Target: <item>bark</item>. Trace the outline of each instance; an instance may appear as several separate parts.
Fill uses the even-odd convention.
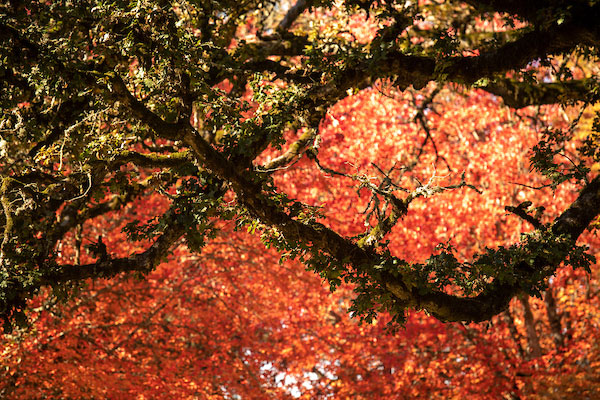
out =
[[[501,97],[506,105],[515,108],[521,108],[536,104],[537,105],[561,103],[566,103],[576,101],[593,101],[594,97],[591,97],[594,80],[590,78],[587,79],[548,83],[541,83],[534,86],[530,84],[517,81],[513,79],[498,79],[486,85],[481,86],[482,89]]]

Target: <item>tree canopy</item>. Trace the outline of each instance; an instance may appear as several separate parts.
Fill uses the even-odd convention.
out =
[[[450,244],[445,242],[429,259],[419,262],[408,261],[387,237],[419,201],[443,192],[486,192],[472,183],[472,176],[455,170],[438,147],[425,122],[437,94],[476,88],[499,97],[508,106],[518,108],[548,104],[593,104],[597,100],[596,47],[600,36],[599,5],[592,1],[542,2],[505,1],[423,2],[300,1],[296,2],[264,1],[115,1],[3,2],[0,15],[2,174],[2,221],[0,310],[6,329],[26,319],[27,301],[47,286],[58,296],[70,296],[79,283],[91,278],[109,278],[123,272],[148,274],[183,242],[191,252],[200,252],[227,222],[260,235],[263,242],[288,258],[296,258],[325,279],[333,289],[343,283],[353,283],[356,293],[350,312],[368,322],[383,310],[402,323],[407,309],[423,310],[442,321],[485,321],[504,310],[514,296],[539,294],[563,260],[586,269],[593,259],[576,241],[600,213],[600,178],[595,177],[597,124],[582,138],[572,157],[560,158],[576,130],[548,124],[531,158],[532,167],[548,179],[541,184],[555,189],[566,182],[577,183],[579,194],[566,209],[550,218],[533,207],[530,199],[506,207],[533,226],[533,230],[514,244],[484,249],[464,260]],[[423,123],[426,136],[391,164],[372,160],[365,165],[332,167],[321,156],[329,144],[318,134],[332,106],[368,87],[389,91],[421,90],[415,121]],[[365,231],[350,234],[328,222],[328,209],[316,200],[309,205],[283,190],[277,176],[299,162],[313,164],[324,175],[345,178],[370,199],[363,216]],[[126,210],[152,192],[164,200],[152,216],[112,228],[126,231],[129,254],[121,254],[105,243],[110,231],[82,238],[87,223],[105,214]],[[436,171],[426,180],[419,168],[426,154],[432,155]],[[364,131],[364,138],[379,133]]]
[[[5,1],[0,3],[0,205],[0,310],[4,334],[0,356],[0,396],[88,398],[291,398],[385,398],[403,391],[408,398],[514,398],[535,393],[539,398],[594,397],[600,390],[594,370],[600,363],[598,342],[599,288],[594,256],[600,251],[596,230],[600,211],[598,74],[599,5],[594,1],[247,1],[89,1]]]

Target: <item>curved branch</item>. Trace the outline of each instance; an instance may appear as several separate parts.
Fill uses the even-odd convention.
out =
[[[67,205],[60,214],[58,220],[48,231],[48,250],[53,249],[57,242],[62,239],[67,232],[89,220],[105,214],[109,212],[117,211],[141,195],[157,183],[156,178],[151,176],[143,181],[131,186],[122,194],[113,196],[110,200],[87,207],[81,208],[79,204]]]
[[[520,292],[520,288],[516,285],[495,282],[491,283],[489,288],[480,295],[470,298],[460,297],[438,292],[421,295],[411,292],[407,293],[405,282],[387,273],[386,279],[386,287],[398,298],[408,302],[410,306],[424,309],[437,318],[444,321],[469,321],[478,322],[487,320],[506,309],[511,299]],[[580,193],[577,199],[555,221],[551,229],[554,234],[567,234],[571,240],[575,241],[600,212],[600,175],[591,181]],[[546,274],[553,273],[563,259],[548,260],[539,256],[532,262],[538,269],[543,269]],[[530,274],[538,271],[526,271]]]
[[[507,106],[515,108],[523,108],[532,105],[540,105],[561,103],[565,103],[575,101],[593,101],[594,99],[589,97],[595,92],[592,89],[597,83],[594,78],[547,83],[539,83],[535,85],[506,78],[508,79],[497,79],[493,82],[480,86],[480,88],[488,92],[501,97]]]
[[[307,8],[311,7],[315,0],[298,0],[287,12],[283,19],[279,23],[276,29],[277,31],[282,32],[287,31],[291,26],[297,19]]]
[[[362,247],[323,225],[315,222],[305,223],[294,219],[266,197],[260,185],[248,177],[240,174],[234,166],[213,148],[196,132],[190,130],[186,136],[186,140],[207,167],[223,179],[229,181],[239,198],[240,203],[246,207],[252,216],[277,229],[286,242],[305,242],[312,250],[328,254],[342,264],[350,265],[358,271],[368,272],[372,268],[382,263],[382,256],[369,247]],[[399,269],[395,273],[385,272],[371,277],[404,304],[409,307],[425,310],[440,320],[449,321],[483,321],[505,310],[510,300],[522,290],[517,283],[512,284],[493,281],[480,295],[473,297],[463,297],[450,295],[435,289],[424,291],[410,283],[412,279],[407,269]],[[557,218],[551,232],[557,235],[566,234],[574,242],[600,211],[600,175],[591,181],[581,192],[579,196],[563,214]],[[537,270],[531,270],[528,266],[516,265],[515,270],[525,275],[530,276],[541,271],[547,276],[552,273],[567,255],[565,251],[563,258],[550,260],[538,256],[533,264]],[[406,262],[393,258],[396,265],[410,267]]]
[[[466,3],[478,10],[485,12],[491,11],[500,12],[504,12],[515,15],[528,20],[536,20],[540,13],[540,10],[547,8],[549,4],[545,1],[535,0],[524,1],[518,0],[465,0]]]
[[[100,260],[94,263],[81,265],[60,265],[56,267],[41,268],[47,270],[42,275],[40,279],[39,286],[52,285],[63,282],[72,281],[79,281],[90,278],[109,278],[123,272],[129,272],[136,271],[144,273],[150,272],[154,268],[164,259],[172,245],[183,235],[184,231],[180,225],[175,224],[166,227],[164,232],[148,249],[141,253],[122,258],[108,258],[104,260]]]
[[[66,264],[60,265],[42,264],[37,267],[39,272],[34,281],[22,282],[16,277],[4,282],[3,294],[0,298],[0,317],[4,322],[5,331],[10,331],[11,327],[10,322],[15,314],[20,313],[25,306],[26,299],[39,290],[42,286],[52,286],[71,281],[80,281],[90,278],[109,278],[123,272],[137,271],[145,273],[149,272],[164,259],[172,245],[183,235],[184,231],[180,225],[171,225],[166,227],[164,232],[146,251],[123,258],[102,258],[94,263],[80,265]]]
[[[472,84],[484,77],[491,77],[495,74],[522,68],[533,60],[543,58],[548,55],[570,52],[579,45],[590,46],[596,45],[598,41],[585,29],[574,23],[560,25],[552,30],[544,31],[532,31],[525,34],[519,39],[474,57],[453,57],[446,60],[441,64],[431,57],[405,55],[397,51],[388,53],[384,60],[378,60],[377,65],[372,67],[376,77],[397,76],[396,84],[400,87],[407,87],[412,84],[416,88],[423,88],[429,81],[438,79],[442,76],[448,80],[466,84]]]

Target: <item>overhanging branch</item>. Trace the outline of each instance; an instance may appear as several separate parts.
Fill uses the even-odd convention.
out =
[[[81,265],[68,265],[64,264],[56,267],[49,267],[47,272],[43,273],[39,286],[50,285],[70,281],[81,281],[90,278],[109,278],[123,272],[130,272],[135,271],[145,273],[149,272],[163,261],[172,245],[183,235],[184,231],[180,225],[176,224],[171,224],[166,227],[163,234],[159,236],[151,246],[143,252],[122,258],[110,258],[93,263]]]
[[[42,264],[38,266],[39,274],[34,281],[20,282],[17,277],[4,282],[4,295],[0,304],[0,319],[4,320],[5,331],[10,329],[10,321],[16,313],[20,313],[25,306],[26,300],[40,288],[44,286],[55,286],[62,283],[74,281],[82,281],[89,278],[110,278],[120,273],[136,271],[146,273],[150,271],[163,261],[169,250],[184,233],[183,226],[172,224],[166,227],[163,232],[148,249],[143,252],[122,258],[113,258],[101,259],[94,263],[81,265],[67,264],[58,265],[52,264]]]
[[[275,202],[270,201],[263,191],[261,186],[250,178],[240,174],[237,169],[193,131],[189,131],[185,138],[206,166],[222,178],[230,182],[240,201],[248,210],[250,214],[264,223],[277,229],[286,241],[307,243],[314,252],[322,252],[360,271],[369,272],[373,266],[380,265],[383,257],[370,247],[361,247],[320,223],[304,223],[294,219],[283,211]],[[407,267],[393,274],[385,272],[373,277],[384,288],[389,291],[400,301],[408,307],[425,310],[439,319],[446,321],[483,321],[503,311],[511,299],[522,290],[518,285],[492,281],[478,296],[472,297],[453,296],[433,288],[418,287],[411,283],[410,266],[405,262],[397,259],[394,264]],[[600,212],[600,177],[595,177],[581,192],[579,196],[563,214],[557,218],[551,229],[555,235],[566,234],[574,241]],[[545,276],[552,274],[563,259],[546,260],[541,256],[532,264],[543,271]],[[539,271],[531,271],[517,264],[514,269],[524,274],[532,274]]]
[[[559,82],[530,84],[532,83],[521,82],[508,78],[506,79],[498,79],[485,85],[481,85],[480,88],[495,95],[500,96],[508,107],[521,108],[533,105],[538,105],[562,103],[567,103],[575,101],[594,101],[590,97],[594,91],[590,90],[597,84],[596,80],[592,78]]]

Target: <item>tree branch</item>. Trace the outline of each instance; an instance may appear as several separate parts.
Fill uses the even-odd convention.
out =
[[[97,262],[83,265],[64,264],[60,265],[48,264],[41,264],[38,268],[39,273],[33,281],[22,282],[16,277],[4,282],[3,296],[0,297],[0,319],[4,320],[5,332],[10,330],[10,322],[14,315],[23,309],[27,298],[44,286],[54,286],[58,284],[73,281],[80,281],[90,278],[110,278],[120,273],[136,271],[144,273],[150,272],[154,268],[164,259],[171,247],[184,233],[183,227],[178,224],[171,224],[166,227],[164,231],[146,251],[123,258],[111,258],[101,259]]]
[[[57,283],[72,281],[81,281],[90,278],[109,278],[123,272],[129,272],[136,271],[144,273],[150,272],[154,268],[164,259],[172,245],[183,235],[184,231],[179,224],[171,224],[166,227],[163,234],[157,238],[153,244],[144,252],[121,258],[110,258],[89,264],[81,265],[67,265],[65,264],[47,268],[47,272],[43,273],[40,282],[40,286],[53,285]]]
[[[411,56],[395,51],[388,53],[383,61],[378,59],[378,66],[375,66],[375,73],[377,77],[397,76],[396,84],[403,88],[412,84],[415,88],[423,88],[429,81],[438,79],[443,75],[449,80],[466,84],[472,84],[484,77],[493,77],[494,74],[501,73],[525,67],[532,60],[543,58],[551,54],[560,54],[569,52],[579,45],[592,46],[597,44],[590,35],[588,31],[572,23],[561,25],[550,31],[532,31],[525,34],[520,38],[496,49],[487,51],[478,56],[472,57],[455,57],[445,60],[443,65],[439,65],[434,58],[419,56]]]
[[[190,131],[185,138],[209,169],[231,183],[233,189],[238,195],[240,203],[246,207],[252,216],[277,229],[285,240],[289,242],[301,241],[308,244],[313,250],[328,254],[339,262],[346,263],[357,270],[368,271],[374,266],[382,264],[382,256],[369,247],[361,247],[321,224],[316,222],[304,223],[293,219],[265,196],[260,185],[242,175],[198,135]],[[517,285],[493,280],[481,294],[473,297],[463,297],[450,295],[435,289],[427,291],[410,283],[412,279],[409,265],[405,262],[391,257],[397,266],[405,266],[394,273],[384,272],[372,278],[404,304],[417,309],[423,309],[442,321],[484,321],[505,310],[512,298],[523,290]],[[579,196],[561,216],[557,218],[551,230],[555,235],[567,234],[574,242],[600,211],[600,177],[595,177],[581,192]],[[548,260],[539,255],[533,264],[547,276],[553,272],[563,259]],[[520,271],[521,265],[516,265],[515,270],[531,275],[534,271]]]
[[[506,79],[499,79],[479,87],[488,92],[501,97],[507,106],[515,108],[521,108],[533,105],[538,105],[562,103],[566,103],[576,101],[592,101],[596,99],[590,97],[594,93],[592,89],[597,83],[596,79],[592,78],[559,82],[545,83],[538,83],[534,85],[530,83],[516,81],[507,77]]]
[[[279,32],[284,32],[288,30],[296,19],[308,8],[311,7],[314,2],[313,0],[298,0],[287,12],[283,19],[279,23],[276,29]]]
[[[533,0],[528,1],[512,0],[465,0],[466,3],[478,10],[486,12],[490,11],[501,12],[505,12],[509,14],[515,15],[528,20],[535,20],[542,10],[548,7],[549,3],[545,1]]]
[[[307,129],[300,137],[298,140],[291,144],[288,150],[283,154],[273,159],[264,165],[258,168],[259,171],[270,172],[284,167],[300,156],[307,149],[317,136],[317,131],[313,129]]]
[[[181,123],[187,123],[187,121],[181,121],[178,123],[168,123],[151,111],[141,102],[136,98],[131,93],[120,76],[113,72],[109,74],[112,85],[111,93],[115,100],[119,100],[128,107],[136,118],[145,123],[157,133],[160,133],[160,136],[168,139],[177,140],[181,127]]]

